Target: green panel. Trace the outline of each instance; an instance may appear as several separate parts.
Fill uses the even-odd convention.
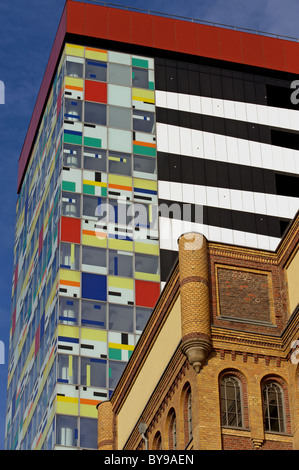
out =
[[[84,145],[93,147],[102,148],[102,140],[100,139],[89,137],[84,137]]]
[[[154,147],[148,147],[134,144],[133,147],[133,153],[134,153],[147,156],[151,156],[155,157],[156,155],[156,148]]]
[[[122,358],[121,349],[119,349],[109,348],[109,359],[121,360]]]
[[[149,82],[149,88],[150,90],[154,90],[154,82]]]
[[[64,133],[64,143],[66,143],[82,145],[82,135],[76,135]]]
[[[76,190],[76,183],[74,182],[62,181],[62,190],[75,192]]]
[[[83,193],[86,194],[94,195],[95,194],[95,190],[94,186],[90,185],[83,184]]]
[[[132,66],[140,67],[144,68],[148,68],[149,67],[148,60],[133,58],[132,59]]]
[[[107,188],[106,187],[102,187],[101,190],[101,196],[105,197],[106,195],[107,197]]]

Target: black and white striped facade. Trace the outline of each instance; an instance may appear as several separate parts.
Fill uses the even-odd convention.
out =
[[[296,78],[285,73],[228,63],[218,63],[197,58],[193,61],[158,58],[155,62],[156,127],[158,158],[158,195],[159,205],[164,204],[170,206],[174,203],[190,205],[188,212],[180,211],[181,216],[161,214],[159,219],[160,225],[161,279],[164,283],[177,256],[177,239],[183,233],[191,230],[200,232],[212,241],[267,250],[275,250],[286,227],[299,209],[299,110],[291,101],[291,83]],[[202,220],[198,220],[196,209],[202,207]]]

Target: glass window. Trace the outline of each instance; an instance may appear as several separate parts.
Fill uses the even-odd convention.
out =
[[[131,90],[131,88],[117,85],[109,84],[108,87],[108,104],[118,106],[127,107],[131,107],[132,103]]]
[[[109,222],[115,224],[126,225],[126,226],[130,224],[132,220],[134,215],[133,210],[133,205],[120,200],[109,199]]]
[[[138,254],[136,252],[135,259],[135,272],[149,273],[152,274],[158,274],[159,270],[159,261],[158,257],[148,255]]]
[[[283,393],[281,388],[276,382],[271,382],[264,384],[263,389],[264,420],[265,431],[274,432],[285,433],[285,428],[283,404]]]
[[[155,126],[154,113],[153,113],[146,111],[141,110],[133,109],[133,130],[136,131],[144,132],[149,133],[154,133],[155,131]]]
[[[111,173],[129,176],[131,175],[131,155],[129,154],[117,152],[110,151],[109,154],[108,158],[109,162],[109,172]]]
[[[109,66],[109,82],[113,84],[120,85],[131,86],[131,71],[130,67],[127,66],[114,63],[110,63]]]
[[[65,104],[64,119],[70,121],[82,121],[82,102],[69,99],[65,99]]]
[[[83,216],[88,217],[92,217],[96,218],[98,213],[97,209],[98,207],[101,203],[102,198],[84,195],[83,198]]]
[[[80,421],[80,447],[82,448],[97,449],[97,421],[96,419],[88,418],[82,418],[81,416]]]
[[[127,332],[133,332],[133,308],[128,306],[109,304],[109,329],[111,330]]]
[[[79,269],[80,255],[80,246],[78,245],[73,244],[69,243],[61,243],[60,248],[60,267],[63,268],[77,270]]]
[[[58,354],[58,368],[57,375],[58,382],[70,384],[78,384],[78,356],[68,355],[70,354],[66,355]]]
[[[64,144],[63,155],[63,166],[70,167],[80,168],[81,166],[81,147],[79,146],[68,144]]]
[[[148,179],[153,179],[156,177],[157,171],[156,165],[156,160],[157,159],[144,156],[134,155],[134,176],[137,177]]]
[[[99,125],[106,125],[106,105],[97,103],[89,102],[85,102],[85,116],[84,121],[88,123],[91,123]]]
[[[109,126],[112,127],[123,129],[131,129],[132,125],[131,122],[131,109],[122,107],[110,106],[109,107]]]
[[[77,58],[73,57],[67,57],[66,60],[66,75],[70,77],[78,78],[82,78],[83,76],[83,66],[82,59]]]
[[[126,365],[126,363],[125,362],[115,361],[109,361],[109,388],[113,390],[116,386]]]
[[[141,333],[143,330],[152,312],[152,310],[147,308],[137,307],[136,308],[136,331],[137,333]]]
[[[106,329],[106,304],[104,303],[96,302],[92,301],[82,300],[81,309],[81,325],[87,327]]]
[[[101,81],[107,81],[107,64],[108,63],[91,60],[86,60],[85,67],[85,78],[90,79]]]
[[[132,67],[132,83],[133,87],[141,88],[145,88],[148,89],[149,87],[149,77],[148,70],[143,68]]]
[[[241,394],[241,386],[239,381],[236,377],[232,376],[224,376],[221,381],[221,418],[223,426],[242,427],[242,417]]]
[[[76,299],[63,297],[59,297],[59,323],[64,324],[73,325],[78,325],[79,301]]]
[[[106,388],[106,361],[101,359],[85,357],[81,357],[81,385],[85,386],[102,387]]]
[[[93,171],[102,172],[106,172],[107,170],[106,159],[106,151],[104,150],[96,149],[94,148],[84,147],[83,153],[84,157],[84,169],[93,170]]]
[[[77,417],[60,415],[57,415],[56,430],[56,444],[60,445],[71,446],[73,447],[77,445]]]
[[[82,246],[82,270],[94,273],[103,274],[107,274],[107,264],[106,255],[107,253],[105,249],[95,247],[87,246]]]
[[[80,195],[72,193],[62,192],[62,214],[63,216],[74,217],[80,217]]]
[[[109,253],[109,273],[110,275],[126,277],[133,277],[133,253],[124,252],[120,251],[114,251],[110,250]]]

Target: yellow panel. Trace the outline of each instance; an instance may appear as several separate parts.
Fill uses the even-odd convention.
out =
[[[135,275],[136,279],[152,281],[159,282],[160,280],[160,276],[157,274],[152,274],[140,272],[138,272],[136,270]]]
[[[56,404],[57,413],[60,414],[74,415],[77,416],[78,414],[78,398],[68,397],[57,396],[57,406]]]
[[[110,348],[118,349],[129,350],[133,351],[134,350],[134,346],[132,345],[127,345],[115,343],[109,343],[108,346]]]
[[[78,339],[79,337],[79,327],[70,326],[66,325],[58,325],[58,336],[62,336],[74,338]]]
[[[81,280],[81,273],[77,271],[68,270],[62,269],[61,268],[59,272],[60,274],[60,279],[63,280],[71,281],[76,282],[80,282]]]
[[[85,245],[97,247],[107,248],[107,238],[99,238],[95,236],[90,235],[86,235],[82,234],[82,244]]]
[[[65,77],[65,85],[70,86],[78,87],[83,89],[84,82],[83,79],[79,78],[69,77]]]
[[[139,89],[137,88],[133,88],[132,91],[132,99],[134,100],[145,101],[150,103],[154,103],[155,102],[155,98],[154,91],[150,90]]]
[[[157,181],[145,180],[144,179],[134,178],[134,187],[140,188],[153,190],[156,191],[157,189]]]
[[[159,245],[157,244],[146,243],[138,242],[135,241],[135,251],[141,253],[156,255],[159,255]]]
[[[109,288],[111,287],[128,289],[131,290],[133,290],[134,286],[134,280],[132,279],[118,277],[108,276],[108,284]]]
[[[84,57],[84,47],[76,45],[66,44],[66,54],[67,54],[79,57]]]
[[[125,186],[132,187],[132,178],[130,177],[121,176],[117,175],[109,174],[108,180],[109,182],[109,184],[113,184],[121,186]]]
[[[133,251],[133,241],[124,240],[110,239],[108,241],[108,248],[111,249],[115,249],[127,251]]]
[[[99,50],[90,48],[86,48],[85,51],[85,57],[91,59],[93,59],[101,61],[106,61],[107,63],[107,51],[103,50]]]
[[[107,341],[107,332],[105,331],[97,330],[89,328],[81,328],[81,339],[86,340],[96,341],[100,341],[104,342]]]
[[[90,386],[90,365],[87,364],[86,367],[86,386]]]
[[[80,416],[88,417],[92,418],[96,418],[98,417],[98,413],[95,405],[92,405],[80,404]]]

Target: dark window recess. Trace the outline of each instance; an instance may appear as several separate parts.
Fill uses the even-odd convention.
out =
[[[289,220],[281,220],[279,221],[280,227],[280,233],[282,237],[284,233],[288,227],[290,222]]]
[[[284,174],[280,174],[276,173],[275,175],[276,187],[277,194],[280,195],[295,197],[299,197],[299,177],[297,176],[292,176]]]
[[[274,85],[270,85],[266,85],[267,102],[268,106],[279,107],[277,108],[297,109],[299,108],[299,104],[293,104],[291,100],[291,95],[295,90],[288,87],[282,87]]]
[[[178,253],[170,250],[161,249],[160,252],[160,260],[161,278],[162,282],[166,282],[175,265],[177,261],[178,255]]]
[[[272,145],[298,150],[299,150],[299,134],[297,133],[280,131],[271,129],[271,139]]]

